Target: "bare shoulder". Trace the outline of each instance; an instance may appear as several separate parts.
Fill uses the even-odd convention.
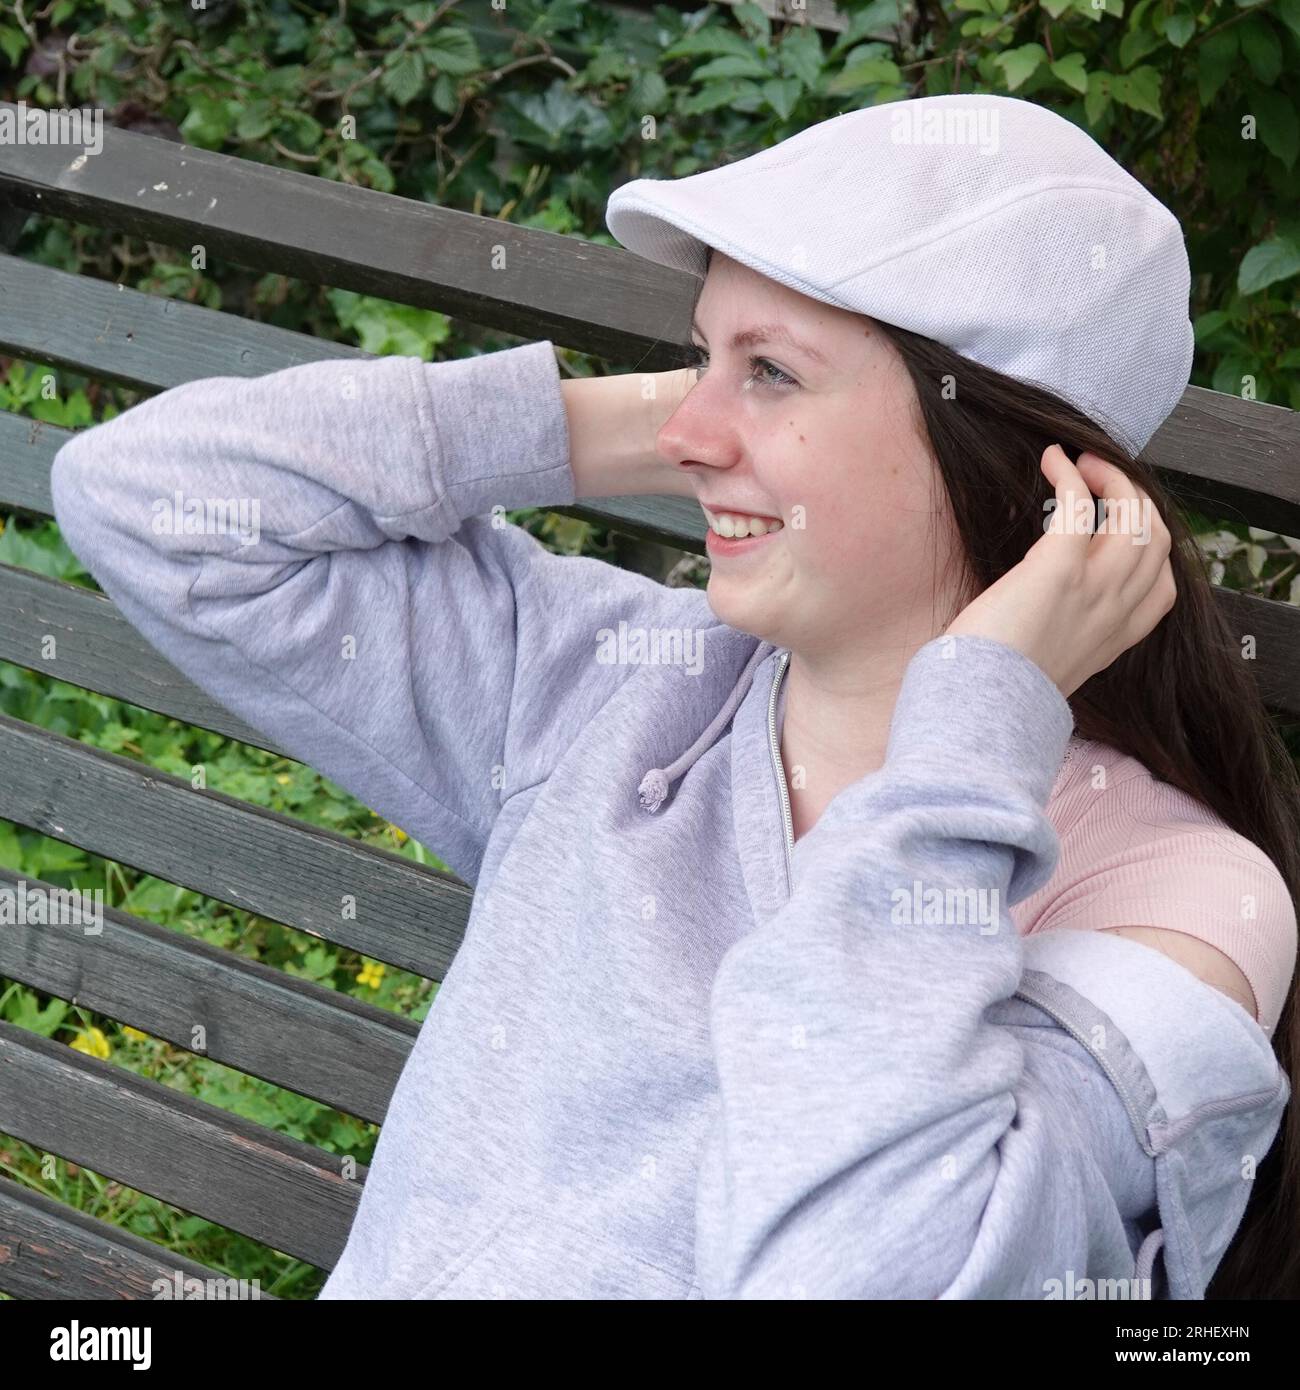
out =
[[[1258,1012],[1252,989],[1240,968],[1223,952],[1209,943],[1180,930],[1145,926],[1127,926],[1102,929],[1127,937],[1162,953],[1188,969],[1201,979],[1229,996],[1258,1021]]]

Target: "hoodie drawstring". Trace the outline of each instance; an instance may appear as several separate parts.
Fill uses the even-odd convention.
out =
[[[731,718],[751,683],[756,666],[776,649],[772,644],[760,641],[747,663],[723,706],[696,741],[678,758],[666,768],[655,768],[648,771],[639,784],[638,797],[642,808],[649,813],[657,811],[667,796],[669,788],[713,742]]]

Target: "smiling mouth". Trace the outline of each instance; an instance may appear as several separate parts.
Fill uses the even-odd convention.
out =
[[[740,539],[765,535],[783,529],[783,522],[778,518],[724,510],[713,510],[700,503],[712,533],[727,539]]]

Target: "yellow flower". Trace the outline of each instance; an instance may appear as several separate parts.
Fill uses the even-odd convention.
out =
[[[399,827],[390,824],[390,828],[398,844],[406,842],[408,838],[407,833]]]
[[[123,1025],[123,1035],[129,1038],[136,1040],[146,1041],[150,1039],[150,1035],[129,1025]]]
[[[363,965],[358,977],[358,984],[369,985],[373,990],[378,988],[386,972],[385,966],[381,963],[366,961]]]
[[[277,775],[276,781],[281,785],[288,785],[292,780],[290,774],[282,774]]]
[[[104,1033],[97,1027],[91,1027],[75,1039],[71,1044],[72,1048],[102,1059],[108,1059],[111,1054],[111,1047]]]

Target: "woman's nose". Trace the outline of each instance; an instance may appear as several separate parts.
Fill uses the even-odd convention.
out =
[[[731,467],[741,453],[739,439],[727,409],[702,380],[691,389],[659,431],[656,442],[657,452],[668,462],[686,467],[697,464],[715,468]]]

